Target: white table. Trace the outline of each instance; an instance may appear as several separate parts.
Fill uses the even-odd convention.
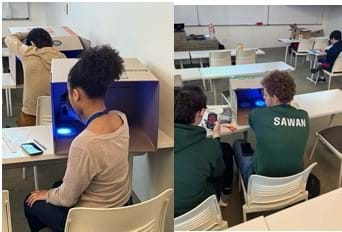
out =
[[[308,50],[308,52],[310,56],[314,56],[314,61],[312,62],[312,58],[310,59],[310,68],[315,68],[317,66],[318,58],[318,57],[325,56],[326,54],[326,52],[322,52],[318,50]],[[316,80],[314,78],[314,73],[311,73],[311,76],[306,78],[308,80],[312,82],[316,83]],[[311,64],[312,63],[312,65]]]
[[[181,61],[186,60],[190,60],[190,55],[189,51],[176,51],[178,52],[174,52],[174,60],[176,60],[180,62],[180,65],[183,70],[183,62]]]
[[[308,114],[309,118],[312,119],[326,116],[330,116],[329,126],[331,126],[335,115],[342,113],[342,90],[338,89],[334,89],[332,90],[328,90],[309,93],[301,94],[294,96],[293,102],[291,103],[294,107],[305,110]],[[223,126],[221,128],[221,136],[229,135],[233,133],[247,132],[250,127],[247,125],[237,125],[237,130],[233,132],[229,130]],[[222,108],[228,105],[208,105],[206,113],[203,118],[206,118],[208,112],[214,112],[218,114],[222,113]],[[210,137],[212,136],[212,130],[206,128],[207,132],[207,136]],[[236,119],[233,119],[233,124],[236,124]],[[204,127],[204,122],[202,121],[201,125]],[[248,137],[245,133],[244,138]]]
[[[276,70],[289,72],[294,70],[293,67],[283,62],[270,62],[266,63],[246,64],[241,65],[227,66],[220,66],[200,68],[201,76],[205,81],[207,79],[212,80],[226,78],[241,78],[255,76],[264,76],[265,74]],[[217,98],[216,83],[213,83],[214,104],[217,104]]]
[[[13,116],[12,107],[11,90],[17,87],[15,81],[10,73],[3,73],[2,76],[2,89],[6,90],[5,91],[5,95],[6,107],[7,117],[11,117]]]
[[[199,59],[200,61],[200,66],[203,67],[203,64],[202,59],[208,59],[209,57],[209,53],[211,52],[220,51],[229,51],[231,52],[231,56],[236,56],[236,49],[226,49],[222,50],[206,50],[194,51],[190,51],[191,60],[192,59]],[[267,54],[263,51],[257,48],[246,48],[243,50],[256,50],[256,55],[264,55]]]
[[[338,189],[322,195],[315,198],[296,205],[266,217],[265,219],[268,226],[270,230],[288,230],[286,231],[295,230],[297,231],[302,230],[309,230],[313,231],[324,230],[324,231],[335,230],[342,231],[342,188]]]
[[[269,229],[264,216],[261,216],[256,218],[245,222],[234,226],[227,229],[224,231],[268,231]]]
[[[287,61],[288,49],[291,44],[294,43],[298,43],[301,41],[297,39],[280,38],[279,40],[278,38],[278,41],[284,44],[285,44],[285,56],[284,60],[286,64]],[[313,37],[310,39],[317,40],[322,39],[326,39],[329,37]]]

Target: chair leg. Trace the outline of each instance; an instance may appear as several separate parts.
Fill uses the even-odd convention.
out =
[[[203,79],[202,82],[204,90],[207,90],[205,79]]]
[[[329,75],[328,89],[329,90],[330,90],[331,82],[331,75]]]
[[[296,70],[297,60],[298,56],[296,54],[295,56],[295,68]]]
[[[293,54],[291,50],[290,57],[290,64],[292,64],[292,58]]]
[[[319,74],[316,74],[315,85],[316,87],[318,82],[319,76]]]
[[[242,206],[243,216],[243,221],[246,222],[247,220],[247,215],[245,206]]]
[[[33,166],[34,180],[35,190],[38,190],[39,188],[38,175],[38,171],[37,166]]]
[[[338,187],[341,187],[342,185],[342,161],[341,159],[340,166],[340,173],[339,178]]]
[[[22,177],[25,181],[26,179],[26,169],[24,166],[22,169]]]
[[[318,135],[316,132],[316,137],[315,144],[314,142],[313,148],[310,154],[309,159],[310,160],[311,160],[316,149],[319,139]]]

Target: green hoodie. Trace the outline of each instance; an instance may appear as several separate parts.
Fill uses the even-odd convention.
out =
[[[215,177],[223,176],[224,168],[224,163],[221,148],[219,143],[217,140],[206,137],[206,131],[203,127],[175,123],[175,147],[174,170],[175,206],[174,215],[178,216],[185,213],[198,205],[209,196],[215,194],[215,190],[212,181]]]

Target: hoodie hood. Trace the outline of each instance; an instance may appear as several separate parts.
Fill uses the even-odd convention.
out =
[[[175,152],[178,152],[194,144],[206,139],[206,131],[203,127],[197,126],[174,123],[175,129]]]
[[[33,57],[39,57],[42,62],[45,68],[50,69],[52,59],[62,58],[66,58],[66,56],[57,49],[53,47],[47,47],[41,48],[39,49],[33,46],[30,46],[25,53],[24,57],[23,58],[29,59]]]

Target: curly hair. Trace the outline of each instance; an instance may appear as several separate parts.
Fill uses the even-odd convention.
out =
[[[68,78],[68,82],[71,89],[78,87],[84,90],[88,97],[93,99],[104,98],[108,87],[114,80],[119,80],[121,74],[123,70],[123,59],[120,57],[118,52],[107,45],[103,46],[97,46],[84,51],[81,55],[81,59],[73,66],[69,73]]]
[[[275,96],[278,98],[280,102],[285,104],[290,102],[295,94],[296,90],[296,86],[294,80],[289,74],[288,72],[282,72],[277,70],[272,72],[264,78],[261,82],[262,86],[267,89],[267,91],[271,96]]]
[[[196,86],[185,86],[183,87],[175,87],[174,92],[174,120],[175,123],[190,124],[194,122],[196,113],[206,107],[206,103],[207,99],[201,88]]]
[[[51,37],[47,31],[41,28],[33,28],[28,34],[26,38],[26,44],[27,46],[31,46],[32,45],[31,42],[33,42],[37,48],[50,47],[54,46],[53,45],[53,41]]]

